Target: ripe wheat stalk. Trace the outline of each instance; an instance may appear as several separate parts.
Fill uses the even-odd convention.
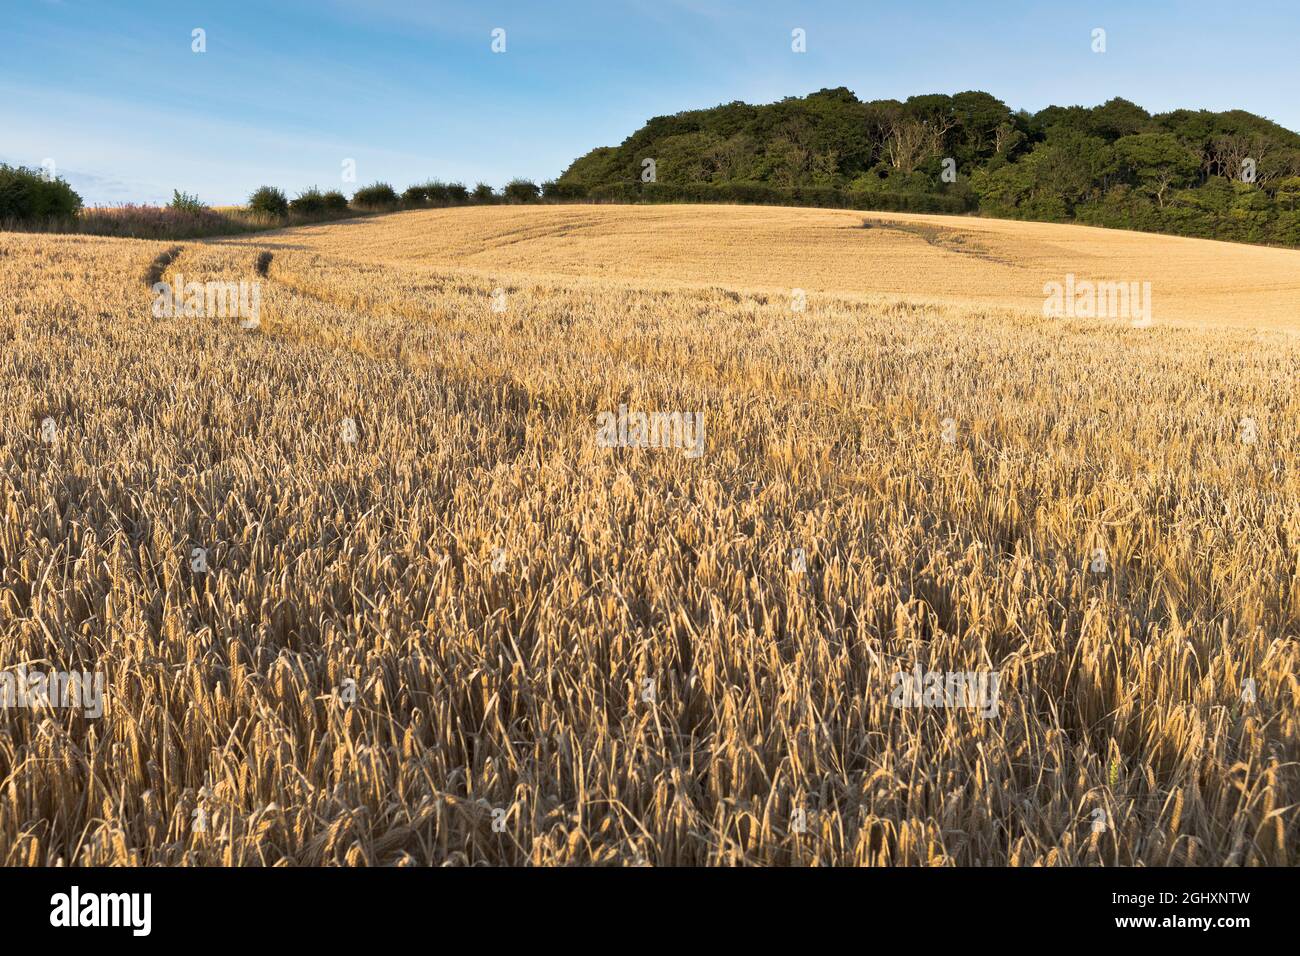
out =
[[[1053,321],[1017,308],[814,292],[802,314],[769,282],[676,282],[660,257],[639,274],[577,277],[555,263],[562,246],[500,250],[500,259],[438,265],[409,257],[413,216],[368,220],[373,250],[349,257],[347,226],[299,230],[294,239],[186,245],[163,271],[199,281],[257,279],[257,251],[273,248],[256,331],[225,319],[153,319],[142,274],[164,243],[0,234],[0,508],[0,665],[103,672],[108,710],[100,720],[57,707],[0,709],[0,862],[13,864],[344,865],[523,863],[887,865],[1296,864],[1300,621],[1299,341],[1284,332]],[[596,415],[620,407],[704,411],[707,453],[596,446]],[[891,675],[912,669],[1000,673],[1000,713],[891,707]],[[1237,422],[1249,414],[1260,424],[1258,442],[1242,444]],[[207,549],[207,571],[191,569],[193,547]]]

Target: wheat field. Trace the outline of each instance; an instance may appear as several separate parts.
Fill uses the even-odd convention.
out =
[[[563,277],[566,281],[662,288],[721,288],[768,291],[788,299],[791,288],[884,305],[903,299],[910,303],[1042,312],[1043,284],[1071,273],[1094,280],[1151,281],[1154,320],[1163,325],[1300,331],[1300,256],[1297,251],[1071,225],[896,213],[750,206],[607,206],[562,205],[417,211],[350,224],[346,231],[327,225],[290,230],[279,243],[255,236],[233,240],[260,248],[303,249],[347,260],[406,267],[422,266],[499,278],[516,275]]]
[[[1053,225],[771,208],[560,206],[434,210],[188,244],[0,233],[0,508],[0,666],[103,673],[104,716],[51,705],[0,709],[0,862],[53,865],[1294,865],[1300,861],[1300,435],[1300,252]],[[1067,273],[1152,282],[1153,324],[1044,317],[1042,285]],[[260,281],[261,321],[153,316],[149,266],[164,280]],[[703,450],[599,446],[597,419],[620,408],[701,414]],[[997,715],[958,706],[894,707],[894,676],[913,671],[997,674]]]

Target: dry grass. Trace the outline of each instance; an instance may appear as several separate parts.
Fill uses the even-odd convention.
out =
[[[1300,341],[1272,314],[1254,328],[1203,329],[1057,320],[986,304],[994,278],[965,306],[893,302],[851,276],[831,295],[836,262],[764,240],[763,210],[567,208],[428,211],[220,244],[187,244],[166,275],[252,280],[257,251],[273,249],[258,332],[230,320],[152,319],[142,274],[166,243],[0,235],[0,508],[0,664],[104,671],[110,710],[98,722],[66,710],[0,710],[0,859],[7,863],[269,863],[1296,864],[1300,830],[1300,507]],[[695,461],[676,450],[596,448],[595,415],[623,403],[645,410],[704,410],[707,452]],[[999,672],[1000,713],[890,707],[891,676],[918,663],[923,670]],[[682,217],[676,232],[644,235],[645,270],[552,218],[604,216],[606,235]],[[883,251],[891,241],[966,259],[903,231],[856,231]],[[790,314],[788,287],[810,290],[807,313]],[[845,213],[805,210],[810,234]],[[210,571],[190,572],[192,546],[210,548]],[[501,228],[517,221],[539,234],[508,243]],[[1239,441],[1240,418],[1259,423],[1254,445]],[[40,441],[44,417],[58,421],[58,444]],[[807,549],[807,574],[789,570],[794,547]],[[1087,570],[1096,547],[1109,555],[1105,574]],[[341,419],[356,419],[359,441],[341,441]],[[957,420],[956,442],[941,441],[941,420]],[[504,313],[488,307],[497,286],[508,294]]]

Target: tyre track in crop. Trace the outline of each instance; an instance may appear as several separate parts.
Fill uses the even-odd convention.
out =
[[[315,280],[302,274],[283,256],[273,259],[265,250],[254,260],[253,271],[263,284],[263,319],[259,332],[272,342],[290,346],[307,346],[387,366],[396,366],[406,374],[437,379],[441,387],[469,401],[473,407],[498,408],[500,433],[516,448],[523,440],[525,430],[519,423],[526,418],[556,414],[519,382],[508,363],[482,360],[482,349],[474,343],[481,331],[448,333],[431,317],[429,300],[415,298],[405,287],[394,293],[399,277],[381,266],[362,267],[361,271],[375,274],[360,281],[361,292],[350,295],[336,291],[358,286],[356,265],[331,261],[319,264],[325,271]],[[415,292],[431,293],[435,302],[447,298],[473,297],[480,303],[487,293],[446,277],[416,286]],[[447,313],[462,311],[446,306]],[[470,354],[478,361],[465,361]]]
[[[151,288],[155,284],[161,281],[166,270],[171,266],[184,250],[183,246],[178,245],[169,248],[156,256],[149,264],[144,275],[144,283]]]

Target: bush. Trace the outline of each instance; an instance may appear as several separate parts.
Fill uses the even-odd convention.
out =
[[[425,205],[431,197],[427,188],[423,186],[415,185],[411,185],[402,193],[401,200],[404,205],[413,207]]]
[[[477,202],[484,203],[489,203],[495,201],[496,194],[491,186],[482,182],[478,182],[474,188],[471,194],[472,199]]]
[[[436,204],[446,204],[450,199],[449,188],[447,184],[439,180],[431,180],[424,184],[424,188],[427,194],[429,201]]]
[[[386,183],[379,182],[357,190],[352,197],[352,203],[355,207],[375,209],[395,207],[399,202],[399,198],[392,186]]]
[[[208,207],[198,199],[197,195],[189,194],[173,189],[173,198],[168,207],[174,210],[190,213],[200,213]]]
[[[844,191],[828,187],[777,187],[763,183],[735,182],[719,184],[689,183],[678,185],[623,182],[595,186],[585,192],[593,200],[631,203],[642,202],[679,203],[688,202],[756,204],[835,207],[871,210],[906,211],[957,214],[972,211],[976,202],[973,194],[918,193],[871,191]]]
[[[523,203],[536,201],[541,191],[535,182],[518,178],[510,181],[502,191],[506,201]]]
[[[70,218],[77,214],[83,204],[80,197],[62,178],[46,179],[39,170],[0,164],[0,221],[9,220],[24,222],[35,222],[57,218]]]
[[[345,211],[349,209],[349,202],[346,196],[341,192],[337,190],[333,190],[325,193],[321,196],[324,207],[327,211],[336,212]]]
[[[448,183],[438,180],[432,180],[424,185],[429,201],[436,204],[448,204],[467,201],[469,197],[469,190],[462,183]]]
[[[249,196],[248,206],[251,211],[278,217],[287,215],[289,206],[286,196],[280,189],[270,186],[262,186]]]
[[[545,198],[552,200],[576,200],[586,198],[587,194],[587,188],[585,184],[574,182],[560,182],[552,180],[543,184],[542,193]]]
[[[289,204],[289,208],[294,214],[308,216],[320,215],[327,211],[325,197],[318,188],[314,186],[302,192],[293,200]]]

